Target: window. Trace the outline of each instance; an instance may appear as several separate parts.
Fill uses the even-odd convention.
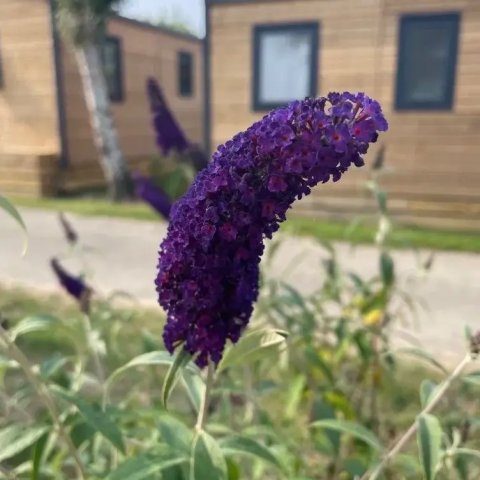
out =
[[[108,36],[104,39],[102,50],[102,58],[105,77],[111,102],[121,102],[123,99],[123,70],[122,61],[121,42],[118,37]]]
[[[460,19],[460,14],[452,14],[424,15],[408,15],[401,18],[398,62],[396,96],[396,109],[451,109],[453,104]]]
[[[295,24],[259,25],[254,27],[253,37],[253,106],[254,110],[265,110],[274,108],[294,100],[316,95],[318,46],[318,23],[299,23]]]
[[[191,53],[185,52],[179,52],[177,57],[178,67],[178,92],[180,96],[192,96],[193,92],[193,57]]]

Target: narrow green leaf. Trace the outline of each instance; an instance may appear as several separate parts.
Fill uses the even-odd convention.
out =
[[[55,375],[59,370],[63,368],[68,361],[64,356],[57,352],[50,357],[43,361],[40,366],[40,374],[44,379],[48,379]]]
[[[396,471],[403,473],[407,478],[417,478],[421,477],[421,473],[422,471],[416,456],[403,454],[398,454],[393,458],[391,462],[392,468]]]
[[[15,220],[22,229],[24,233],[24,243],[22,255],[26,253],[28,246],[27,228],[20,214],[16,208],[11,202],[1,195],[0,196],[0,209],[4,210],[7,214]]]
[[[190,469],[190,480],[227,480],[227,465],[221,449],[217,442],[209,435],[205,431],[200,431],[195,438],[192,449]]]
[[[51,388],[54,393],[60,397],[76,406],[80,413],[87,423],[109,441],[114,446],[123,453],[125,453],[125,447],[122,434],[117,425],[109,416],[108,413],[103,411],[96,406],[90,404],[81,398],[56,386],[52,386]]]
[[[40,480],[40,472],[41,464],[46,445],[49,437],[46,433],[38,439],[35,446],[33,453],[32,463],[31,480]]]
[[[165,408],[167,408],[168,400],[172,391],[176,384],[178,380],[182,370],[184,366],[186,366],[191,359],[191,354],[182,348],[176,356],[174,361],[171,365],[165,377],[162,389],[162,401]]]
[[[132,368],[155,365],[168,366],[172,365],[175,359],[176,358],[166,351],[152,351],[135,357],[126,364],[114,371],[107,380],[105,386],[107,392],[111,389],[114,382],[121,374]],[[189,364],[186,368],[192,373],[197,373],[198,369],[193,364]]]
[[[279,352],[280,348],[285,344],[285,340],[287,333],[281,330],[275,329],[266,329],[262,330],[255,330],[244,336],[237,344],[230,347],[225,353],[217,369],[218,373],[228,368],[239,365],[244,366],[275,352]]]
[[[433,382],[427,379],[421,383],[420,390],[420,396],[421,404],[422,408],[423,408],[428,405],[428,404],[433,397],[435,391],[438,386]]]
[[[401,348],[389,353],[396,355],[399,354],[406,354],[414,356],[418,358],[426,361],[440,370],[447,375],[448,373],[447,369],[439,362],[433,357],[425,351],[418,348],[412,347],[407,347],[405,348]]]
[[[32,445],[49,430],[49,427],[44,426],[40,427],[29,427],[22,425],[12,425],[0,430],[0,463],[20,453]]]
[[[380,265],[381,275],[383,283],[386,287],[390,287],[393,283],[394,279],[394,263],[392,258],[389,253],[384,251],[381,255],[380,260]]]
[[[153,475],[154,475],[165,469],[180,465],[186,462],[187,458],[184,457],[172,458],[172,455],[165,452],[165,454],[145,454],[130,458],[124,462],[114,471],[109,474],[106,478],[106,480],[151,480]]]
[[[178,420],[170,415],[165,414],[160,416],[159,423],[159,429],[162,440],[171,448],[176,451],[190,456],[193,440],[193,432]]]
[[[198,414],[204,390],[204,382],[200,375],[191,373],[188,369],[183,369],[182,371],[181,378],[191,402],[195,410]]]
[[[357,423],[349,421],[332,419],[326,419],[313,422],[310,427],[329,429],[348,434],[363,441],[376,450],[382,450],[382,446],[379,440],[374,433]]]
[[[276,467],[282,471],[282,465],[269,448],[250,438],[241,436],[233,435],[220,440],[219,444],[225,456],[236,455],[236,454],[253,456]]]
[[[46,314],[39,315],[34,315],[27,317],[22,320],[12,328],[10,332],[13,340],[24,334],[41,331],[48,331],[51,327],[56,327],[62,323],[61,320],[54,316]]]
[[[459,480],[469,480],[469,466],[468,468],[469,462],[467,458],[467,457],[460,455],[461,456],[456,456],[455,455],[453,464],[454,464]]]
[[[304,348],[304,353],[309,363],[321,370],[330,384],[334,384],[335,380],[333,373],[329,366],[323,358],[321,351],[317,351],[310,345]]]
[[[360,460],[359,458],[346,458],[343,462],[343,468],[350,474],[351,478],[358,479],[365,474],[368,468],[368,464],[365,461],[365,459]]]
[[[462,380],[468,383],[473,385],[480,386],[480,372],[472,372],[462,377]]]
[[[297,375],[291,383],[289,390],[285,408],[285,417],[288,419],[294,418],[298,413],[298,408],[300,403],[302,399],[302,395],[306,384],[306,379],[305,375]]]
[[[232,459],[228,458],[226,459],[227,465],[227,472],[228,480],[240,480],[240,468],[237,463],[235,463]]]
[[[426,479],[427,480],[434,480],[436,473],[436,469],[441,456],[441,452],[442,430],[439,421],[434,415],[424,414],[418,418],[418,424],[417,439],[420,459]]]
[[[478,460],[480,460],[480,451],[467,448],[458,448],[453,451],[454,455],[465,456],[472,457]]]

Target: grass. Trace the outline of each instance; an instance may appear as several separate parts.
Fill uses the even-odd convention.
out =
[[[159,217],[151,208],[144,204],[131,202],[118,204],[112,203],[104,199],[89,197],[77,197],[73,198],[49,199],[13,198],[14,203],[18,206],[68,212],[88,216],[103,216],[153,221],[158,221]],[[403,226],[395,229],[390,240],[392,246],[399,248],[424,248],[438,250],[446,250],[472,252],[480,252],[480,235],[469,232],[453,232],[409,226]],[[375,226],[366,224],[358,225],[354,228],[343,222],[322,220],[299,217],[292,217],[282,227],[283,231],[296,235],[311,237],[331,241],[348,241],[355,244],[373,244],[375,233]]]
[[[15,198],[11,199],[16,206],[67,212],[85,216],[102,216],[143,220],[152,221],[158,221],[159,217],[150,207],[143,203],[137,202],[113,203],[105,199],[90,197],[54,198],[43,198],[39,199],[23,197]]]
[[[446,250],[470,252],[480,252],[480,237],[477,233],[445,231],[411,226],[401,226],[395,228],[390,237],[389,242],[391,246],[398,248],[422,248],[438,250]],[[376,230],[373,225],[357,225],[353,228],[346,223],[317,220],[308,218],[294,217],[288,220],[283,228],[287,232],[298,235],[333,241],[344,240],[356,244],[373,244]]]

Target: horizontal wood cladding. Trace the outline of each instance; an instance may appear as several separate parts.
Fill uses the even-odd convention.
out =
[[[57,107],[53,43],[49,5],[47,0],[0,0],[0,54],[3,76],[3,85],[0,89],[0,153],[45,154],[58,154],[60,148],[57,121]],[[0,156],[0,168],[2,168],[2,162],[5,157]]]
[[[91,188],[92,187],[106,187],[105,177],[98,161],[90,159],[69,166],[69,168],[60,173],[59,180],[59,184],[61,191],[72,191]],[[131,170],[147,174],[149,169],[150,162],[150,158],[146,157],[136,157],[132,155],[127,157],[128,164]]]
[[[390,125],[390,131],[380,138],[386,148],[386,162],[389,172],[381,181],[397,203],[395,212],[401,218],[441,226],[442,216],[451,228],[462,228],[468,217],[480,230],[480,210],[480,137],[478,133],[480,126],[480,0],[278,0],[274,1],[260,0],[256,2],[213,2],[210,6],[211,86],[212,146],[220,144],[258,119],[262,113],[252,112],[252,31],[255,24],[290,23],[317,20],[321,26],[318,55],[317,90],[321,96],[329,91],[364,91],[382,102]],[[398,51],[399,23],[401,15],[412,13],[432,13],[459,12],[461,17],[453,108],[448,111],[395,111],[394,106]],[[311,214],[328,204],[330,198],[336,201],[335,213],[354,211],[354,200],[363,196],[363,186],[368,174],[367,168],[349,171],[339,184],[321,186],[315,189],[310,199],[301,202],[294,210]],[[412,208],[423,203],[428,202],[429,208]],[[464,212],[462,220],[450,221],[459,216],[458,211]],[[352,201],[339,202],[344,194]],[[367,156],[367,164],[373,160],[373,152]],[[448,205],[454,205],[457,213],[452,213]],[[476,208],[466,208],[470,203]]]
[[[0,191],[5,194],[13,194],[38,197],[54,195],[57,191],[59,170],[58,165],[59,160],[57,155],[15,154],[6,154],[0,152]]]
[[[164,92],[168,103],[191,142],[203,143],[203,104],[204,100],[202,44],[200,40],[181,35],[172,34],[153,28],[147,28],[134,22],[114,17],[109,23],[108,30],[111,35],[120,37],[122,48],[124,101],[111,104],[123,153],[134,165],[137,158],[149,158],[157,152],[146,93],[146,79],[150,76],[156,77]],[[68,189],[104,183],[103,175],[98,160],[80,78],[74,56],[68,45],[62,45],[63,71],[64,78],[68,157],[69,165],[63,177],[63,186]],[[193,95],[189,97],[182,97],[178,95],[177,74],[177,53],[181,51],[190,52],[194,58],[194,82]]]

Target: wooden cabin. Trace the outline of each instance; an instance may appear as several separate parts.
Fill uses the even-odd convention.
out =
[[[295,99],[313,95],[323,95],[330,91],[363,91],[381,101],[390,124],[390,131],[381,138],[385,148],[386,172],[381,181],[389,195],[389,205],[396,217],[402,222],[456,229],[480,229],[480,0],[207,0],[206,90],[207,140],[213,148],[248,126],[270,109]],[[317,187],[312,195],[298,204],[297,211],[306,214],[331,217],[371,212],[374,208],[363,187],[369,173],[368,167],[351,171],[337,184]],[[379,146],[367,156],[370,164]]]
[[[104,179],[94,144],[80,78],[71,48],[61,40],[55,25],[52,0],[0,0],[0,192],[39,196],[103,185]],[[157,151],[153,134],[145,87],[146,77],[153,76],[157,78],[173,111],[192,142],[203,143],[203,111],[204,101],[202,41],[194,36],[115,16],[108,23],[103,53],[106,77],[115,120],[123,152],[130,164],[141,169]]]

